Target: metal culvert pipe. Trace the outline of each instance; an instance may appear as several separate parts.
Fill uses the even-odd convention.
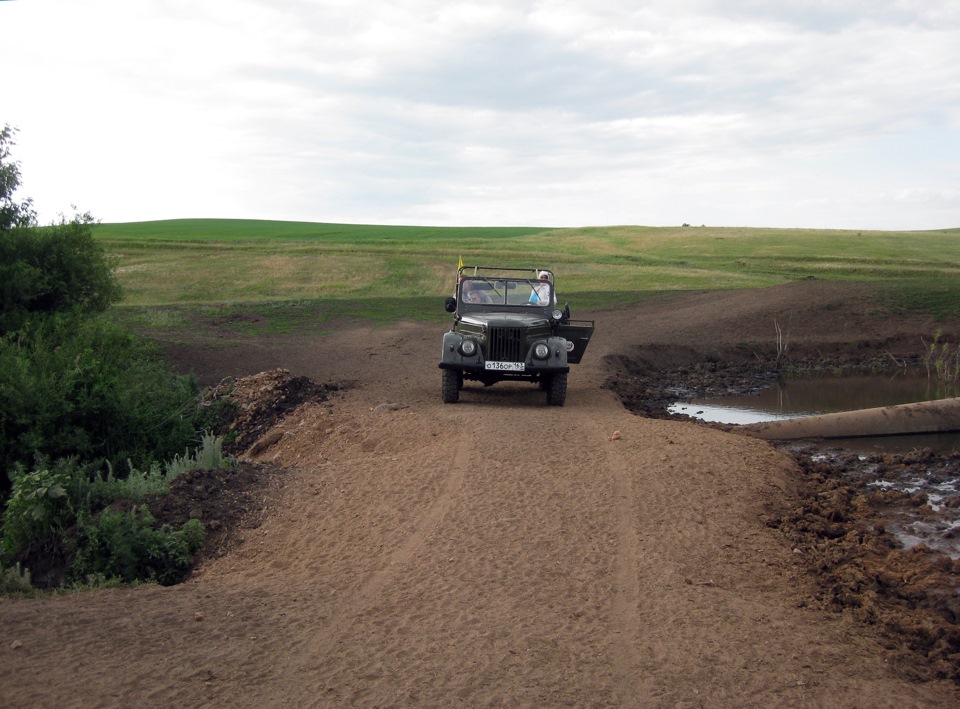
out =
[[[960,398],[946,399],[836,413],[745,425],[738,427],[749,435],[768,440],[784,440],[804,438],[840,438],[922,433],[940,433],[960,430]]]

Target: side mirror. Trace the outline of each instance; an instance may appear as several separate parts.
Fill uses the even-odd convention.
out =
[[[455,312],[457,307],[457,303],[456,298],[449,296],[444,300],[444,308],[446,312],[451,313]]]

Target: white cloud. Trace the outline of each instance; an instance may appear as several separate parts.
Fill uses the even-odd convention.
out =
[[[960,225],[960,201],[952,187],[960,177],[960,11],[948,0],[787,0],[776,4],[754,0],[654,0],[639,7],[613,0],[444,1],[254,0],[32,2],[0,2],[0,63],[13,67],[0,100],[0,120],[20,128],[15,155],[23,164],[24,189],[48,219],[74,202],[108,222],[197,215],[394,223],[575,225],[620,223],[929,228]]]

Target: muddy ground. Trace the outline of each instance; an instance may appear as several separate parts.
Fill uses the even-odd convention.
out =
[[[956,340],[957,324],[891,317],[866,287],[810,281],[763,291],[671,295],[615,312],[574,315],[597,319],[597,333],[581,366],[572,371],[567,406],[548,409],[533,386],[466,387],[457,406],[439,404],[438,349],[443,326],[406,323],[380,329],[343,324],[332,334],[258,337],[231,329],[230,322],[197,322],[192,342],[165,345],[171,362],[209,384],[208,402],[230,398],[222,424],[241,467],[186,475],[153,511],[171,523],[199,517],[208,528],[207,546],[184,584],[0,601],[0,705],[27,705],[440,706],[956,706],[960,674],[960,563],[922,543],[906,551],[890,530],[900,514],[932,517],[926,496],[870,486],[858,456],[800,448],[783,450],[725,427],[668,419],[662,407],[682,392],[761,387],[786,359],[807,366],[873,366],[887,358],[916,358],[936,326]],[[887,470],[936,469],[941,477],[953,476],[957,461],[918,451],[871,462]],[[787,352],[777,351],[775,324],[790,336]]]

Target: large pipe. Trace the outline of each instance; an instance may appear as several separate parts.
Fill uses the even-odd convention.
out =
[[[739,428],[751,435],[768,440],[780,440],[804,438],[839,438],[956,431],[960,430],[960,397],[940,400],[867,409],[745,425]]]

